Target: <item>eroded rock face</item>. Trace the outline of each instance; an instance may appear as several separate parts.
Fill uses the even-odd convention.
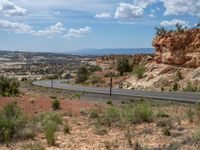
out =
[[[155,46],[155,61],[158,63],[162,63],[172,65],[176,65],[184,67],[195,68],[199,67],[200,65],[200,29],[192,29],[187,31],[178,33],[176,32],[169,33],[166,35],[162,37],[158,37],[154,38],[153,43],[154,48]]]

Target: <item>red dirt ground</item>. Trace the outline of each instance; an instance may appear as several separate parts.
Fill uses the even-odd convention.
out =
[[[20,97],[16,98],[6,97],[0,97],[0,111],[4,109],[2,108],[7,104],[14,100],[18,102],[16,103],[21,107],[23,111],[29,115],[33,115],[42,112],[48,112],[53,111],[51,107],[52,102],[51,104],[52,99],[48,97],[42,96],[32,96],[27,95]],[[79,115],[81,110],[86,110],[91,108],[95,105],[93,103],[77,100],[62,100],[61,99],[60,104],[61,109],[56,112],[63,113],[70,113],[74,114]]]

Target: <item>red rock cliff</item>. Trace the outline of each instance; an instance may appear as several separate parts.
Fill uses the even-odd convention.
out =
[[[155,54],[155,61],[158,63],[162,63],[172,65],[179,65],[185,67],[190,67],[195,68],[200,66],[200,29],[190,29],[190,30],[178,33],[176,32],[169,33],[164,36],[154,38],[153,42],[153,46],[154,46],[156,51]]]

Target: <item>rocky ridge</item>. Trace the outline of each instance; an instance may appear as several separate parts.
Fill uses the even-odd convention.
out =
[[[138,79],[134,76],[132,76],[123,82],[123,88],[143,90],[165,90],[169,91],[173,90],[176,83],[178,90],[198,90],[200,89],[199,85],[200,81],[200,29],[190,29],[183,32],[170,32],[163,36],[158,36],[154,38],[152,44],[155,48],[155,56],[154,61],[149,62],[145,65],[146,71],[144,78]]]

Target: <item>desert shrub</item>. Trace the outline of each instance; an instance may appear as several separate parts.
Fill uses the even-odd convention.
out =
[[[173,91],[177,91],[179,88],[179,86],[177,82],[173,84],[173,89],[172,87]]]
[[[5,77],[1,76],[0,79],[0,95],[5,96],[19,96],[20,92],[20,88],[19,90],[20,85],[19,81],[17,79],[13,78],[10,79],[10,78]]]
[[[135,114],[133,106],[129,104],[127,104],[123,106],[121,112],[122,121],[126,123],[128,123],[133,122],[135,118]]]
[[[95,124],[95,134],[99,135],[103,135],[107,134],[107,129],[101,126],[101,122],[100,119],[97,119],[97,122]]]
[[[48,144],[50,145],[54,145],[55,143],[55,133],[57,129],[57,123],[52,121],[47,121],[49,122],[45,122],[43,125],[43,131]]]
[[[37,126],[41,125],[43,133],[44,133],[46,139],[48,144],[50,145],[54,145],[55,143],[55,133],[57,130],[59,124],[62,124],[62,120],[63,121],[60,115],[56,113],[48,112],[50,113],[42,113],[35,117],[34,120],[36,122],[40,125]]]
[[[169,115],[163,111],[159,111],[157,114],[157,117],[164,118],[165,118],[169,117]]]
[[[35,143],[33,144],[27,144],[22,146],[22,150],[45,150],[45,147],[39,143]]]
[[[65,122],[63,130],[65,134],[69,134],[70,132],[70,126],[66,123]]]
[[[96,85],[103,84],[104,83],[104,79],[103,81],[102,77],[96,76],[92,76],[90,80],[88,81],[92,84],[98,84]]]
[[[142,101],[138,103],[137,103],[134,109],[134,115],[135,119],[134,117],[134,122],[148,122],[152,121],[153,117],[153,113],[151,105],[147,102],[146,101]]]
[[[179,70],[176,75],[178,80],[182,80],[183,78],[182,73],[179,71],[181,70]]]
[[[146,72],[146,69],[144,65],[136,65],[138,66],[134,66],[133,70],[133,74],[137,76],[137,78],[141,79],[142,78],[144,77],[144,73]]]
[[[159,127],[168,127],[173,128],[173,125],[171,120],[169,119],[160,119],[162,120],[158,120],[156,123],[156,126]]]
[[[60,109],[60,101],[57,99],[53,100],[52,101],[52,108],[53,110],[57,110]]]
[[[44,125],[46,124],[44,123],[51,121],[56,123],[57,124],[62,124],[62,120],[63,121],[60,115],[56,113],[52,112],[45,112],[47,113],[42,113],[37,116],[34,118],[34,122],[39,123],[43,126]]]
[[[101,71],[103,69],[99,66],[93,65],[89,65],[89,68],[88,69],[90,73],[92,73],[96,71]]]
[[[200,129],[196,130],[196,131],[193,135],[193,141],[196,143],[200,142]]]
[[[72,94],[69,98],[70,99],[80,99],[81,97],[81,93],[74,93],[76,94]]]
[[[103,123],[103,124],[111,126],[109,125],[114,124],[116,125],[120,120],[121,122],[121,118],[120,111],[118,108],[111,106],[113,107],[108,108],[105,113],[102,121]]]
[[[96,109],[91,109],[89,113],[89,117],[92,118],[99,118],[101,113],[99,109],[95,108]]]
[[[184,29],[183,25],[177,23],[175,26],[176,26],[176,32],[182,32],[187,28],[185,27]]]
[[[132,70],[132,65],[130,65],[128,58],[124,57],[120,59],[118,59],[117,64],[117,70],[119,71],[120,75],[122,75],[127,72],[131,72]]]
[[[168,33],[167,29],[166,29],[163,27],[155,27],[156,31],[156,36],[163,36],[167,34]]]
[[[171,134],[170,128],[168,127],[164,127],[162,131],[165,136],[170,136]]]
[[[195,86],[190,82],[188,82],[186,88],[183,90],[190,92],[196,92],[198,90],[197,86]]]
[[[34,138],[36,134],[36,132],[34,128],[32,127],[28,127],[24,128],[21,132],[21,137],[24,139],[34,139]]]
[[[194,113],[191,108],[190,106],[188,110],[187,109],[187,114],[189,121],[189,122],[193,122],[194,114]]]
[[[109,99],[106,103],[106,104],[110,105],[114,105],[113,104],[112,100]]]
[[[131,146],[133,145],[132,140],[132,138],[135,134],[135,128],[133,127],[128,127],[126,133],[125,132],[125,137],[126,137],[130,147]]]
[[[28,120],[27,119],[23,114],[21,111],[22,110],[18,107],[16,102],[12,102],[5,106],[3,111],[0,115],[0,140],[2,140],[7,143],[8,142],[14,137],[16,138],[20,138],[21,130],[25,127]]]
[[[77,72],[76,83],[81,83],[85,82],[88,78],[89,74],[90,74],[86,67],[82,66],[79,68],[78,68]]]

